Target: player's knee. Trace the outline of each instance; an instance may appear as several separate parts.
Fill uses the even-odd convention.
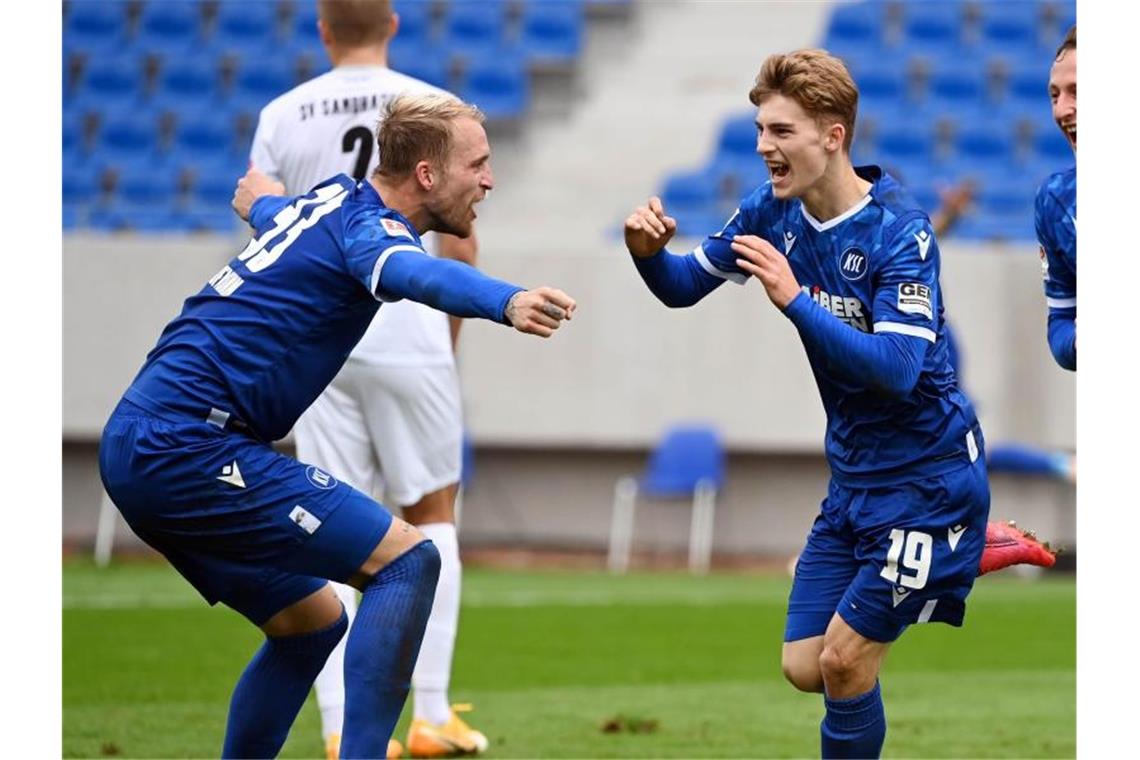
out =
[[[847,651],[839,647],[825,645],[819,657],[819,670],[823,679],[827,681],[835,681],[842,682],[852,679],[858,673],[860,663]]]
[[[424,539],[395,559],[377,573],[374,580],[383,583],[394,581],[400,581],[414,587],[418,591],[433,596],[440,572],[441,562],[440,552],[432,541]]]

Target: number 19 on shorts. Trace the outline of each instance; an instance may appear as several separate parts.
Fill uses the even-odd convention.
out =
[[[919,531],[905,531],[901,529],[892,529],[890,535],[891,545],[887,553],[886,564],[879,574],[894,585],[914,589],[924,588],[928,579],[933,552],[933,539],[930,534]],[[900,559],[903,570],[899,569]],[[913,574],[904,573],[910,570]]]

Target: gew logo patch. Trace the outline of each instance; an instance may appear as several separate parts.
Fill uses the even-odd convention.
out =
[[[867,257],[865,253],[857,248],[848,248],[840,255],[840,271],[842,276],[849,281],[857,281],[863,278],[867,271]]]
[[[306,470],[306,476],[310,483],[316,487],[323,490],[329,490],[333,488],[337,485],[337,481],[333,476],[314,466],[309,466]]]
[[[923,315],[928,320],[933,318],[932,310],[931,289],[926,285],[919,283],[900,283],[898,287],[898,294],[897,307],[900,312]]]

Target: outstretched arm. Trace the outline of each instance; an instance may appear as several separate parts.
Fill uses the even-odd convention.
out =
[[[646,206],[638,207],[625,221],[625,241],[640,275],[653,294],[666,305],[672,308],[692,306],[724,281],[707,273],[692,254],[681,256],[671,254],[665,247],[676,231],[676,221],[665,214],[660,198],[653,196]]]
[[[460,238],[452,235],[444,234],[438,234],[438,245],[439,255],[443,258],[463,262],[475,268],[477,259],[477,242],[474,231],[468,238]],[[455,316],[449,316],[449,325],[453,353],[457,348],[458,339],[463,320]]]
[[[388,253],[379,269],[374,291],[386,300],[411,299],[458,317],[479,317],[509,325],[522,332],[549,338],[562,322],[571,318],[576,308],[575,300],[556,288],[542,287],[530,290],[486,276],[469,265],[447,259],[436,259],[418,251],[396,250]]]

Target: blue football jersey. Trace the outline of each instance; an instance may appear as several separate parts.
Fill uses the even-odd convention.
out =
[[[372,320],[385,296],[377,292],[381,268],[389,255],[399,250],[424,253],[419,235],[410,221],[386,207],[372,185],[338,174],[305,195],[286,200],[266,199],[255,206],[253,240],[196,294],[185,300],[181,313],[167,325],[124,397],[159,415],[165,409],[223,423],[232,415],[266,441],[280,439],[333,378]]]
[[[1076,194],[1076,166],[1051,175],[1038,190],[1035,205],[1035,221],[1036,233],[1040,246],[1042,272],[1047,303],[1050,309],[1073,309],[1075,314],[1077,303],[1077,275]]]
[[[750,275],[737,267],[731,245],[733,235],[756,235],[783,249],[798,283],[814,303],[854,329],[864,332],[903,334],[930,341],[918,380],[906,398],[893,398],[845,378],[828,367],[824,359],[808,348],[808,357],[827,416],[826,453],[835,480],[852,485],[886,484],[947,471],[977,456],[976,416],[971,404],[959,388],[949,358],[939,280],[939,251],[928,217],[904,188],[877,166],[857,167],[856,172],[873,185],[865,199],[840,216],[822,223],[811,216],[799,199],[777,200],[768,182],[744,199],[725,227],[696,248],[693,254],[708,273],[743,284]]]

